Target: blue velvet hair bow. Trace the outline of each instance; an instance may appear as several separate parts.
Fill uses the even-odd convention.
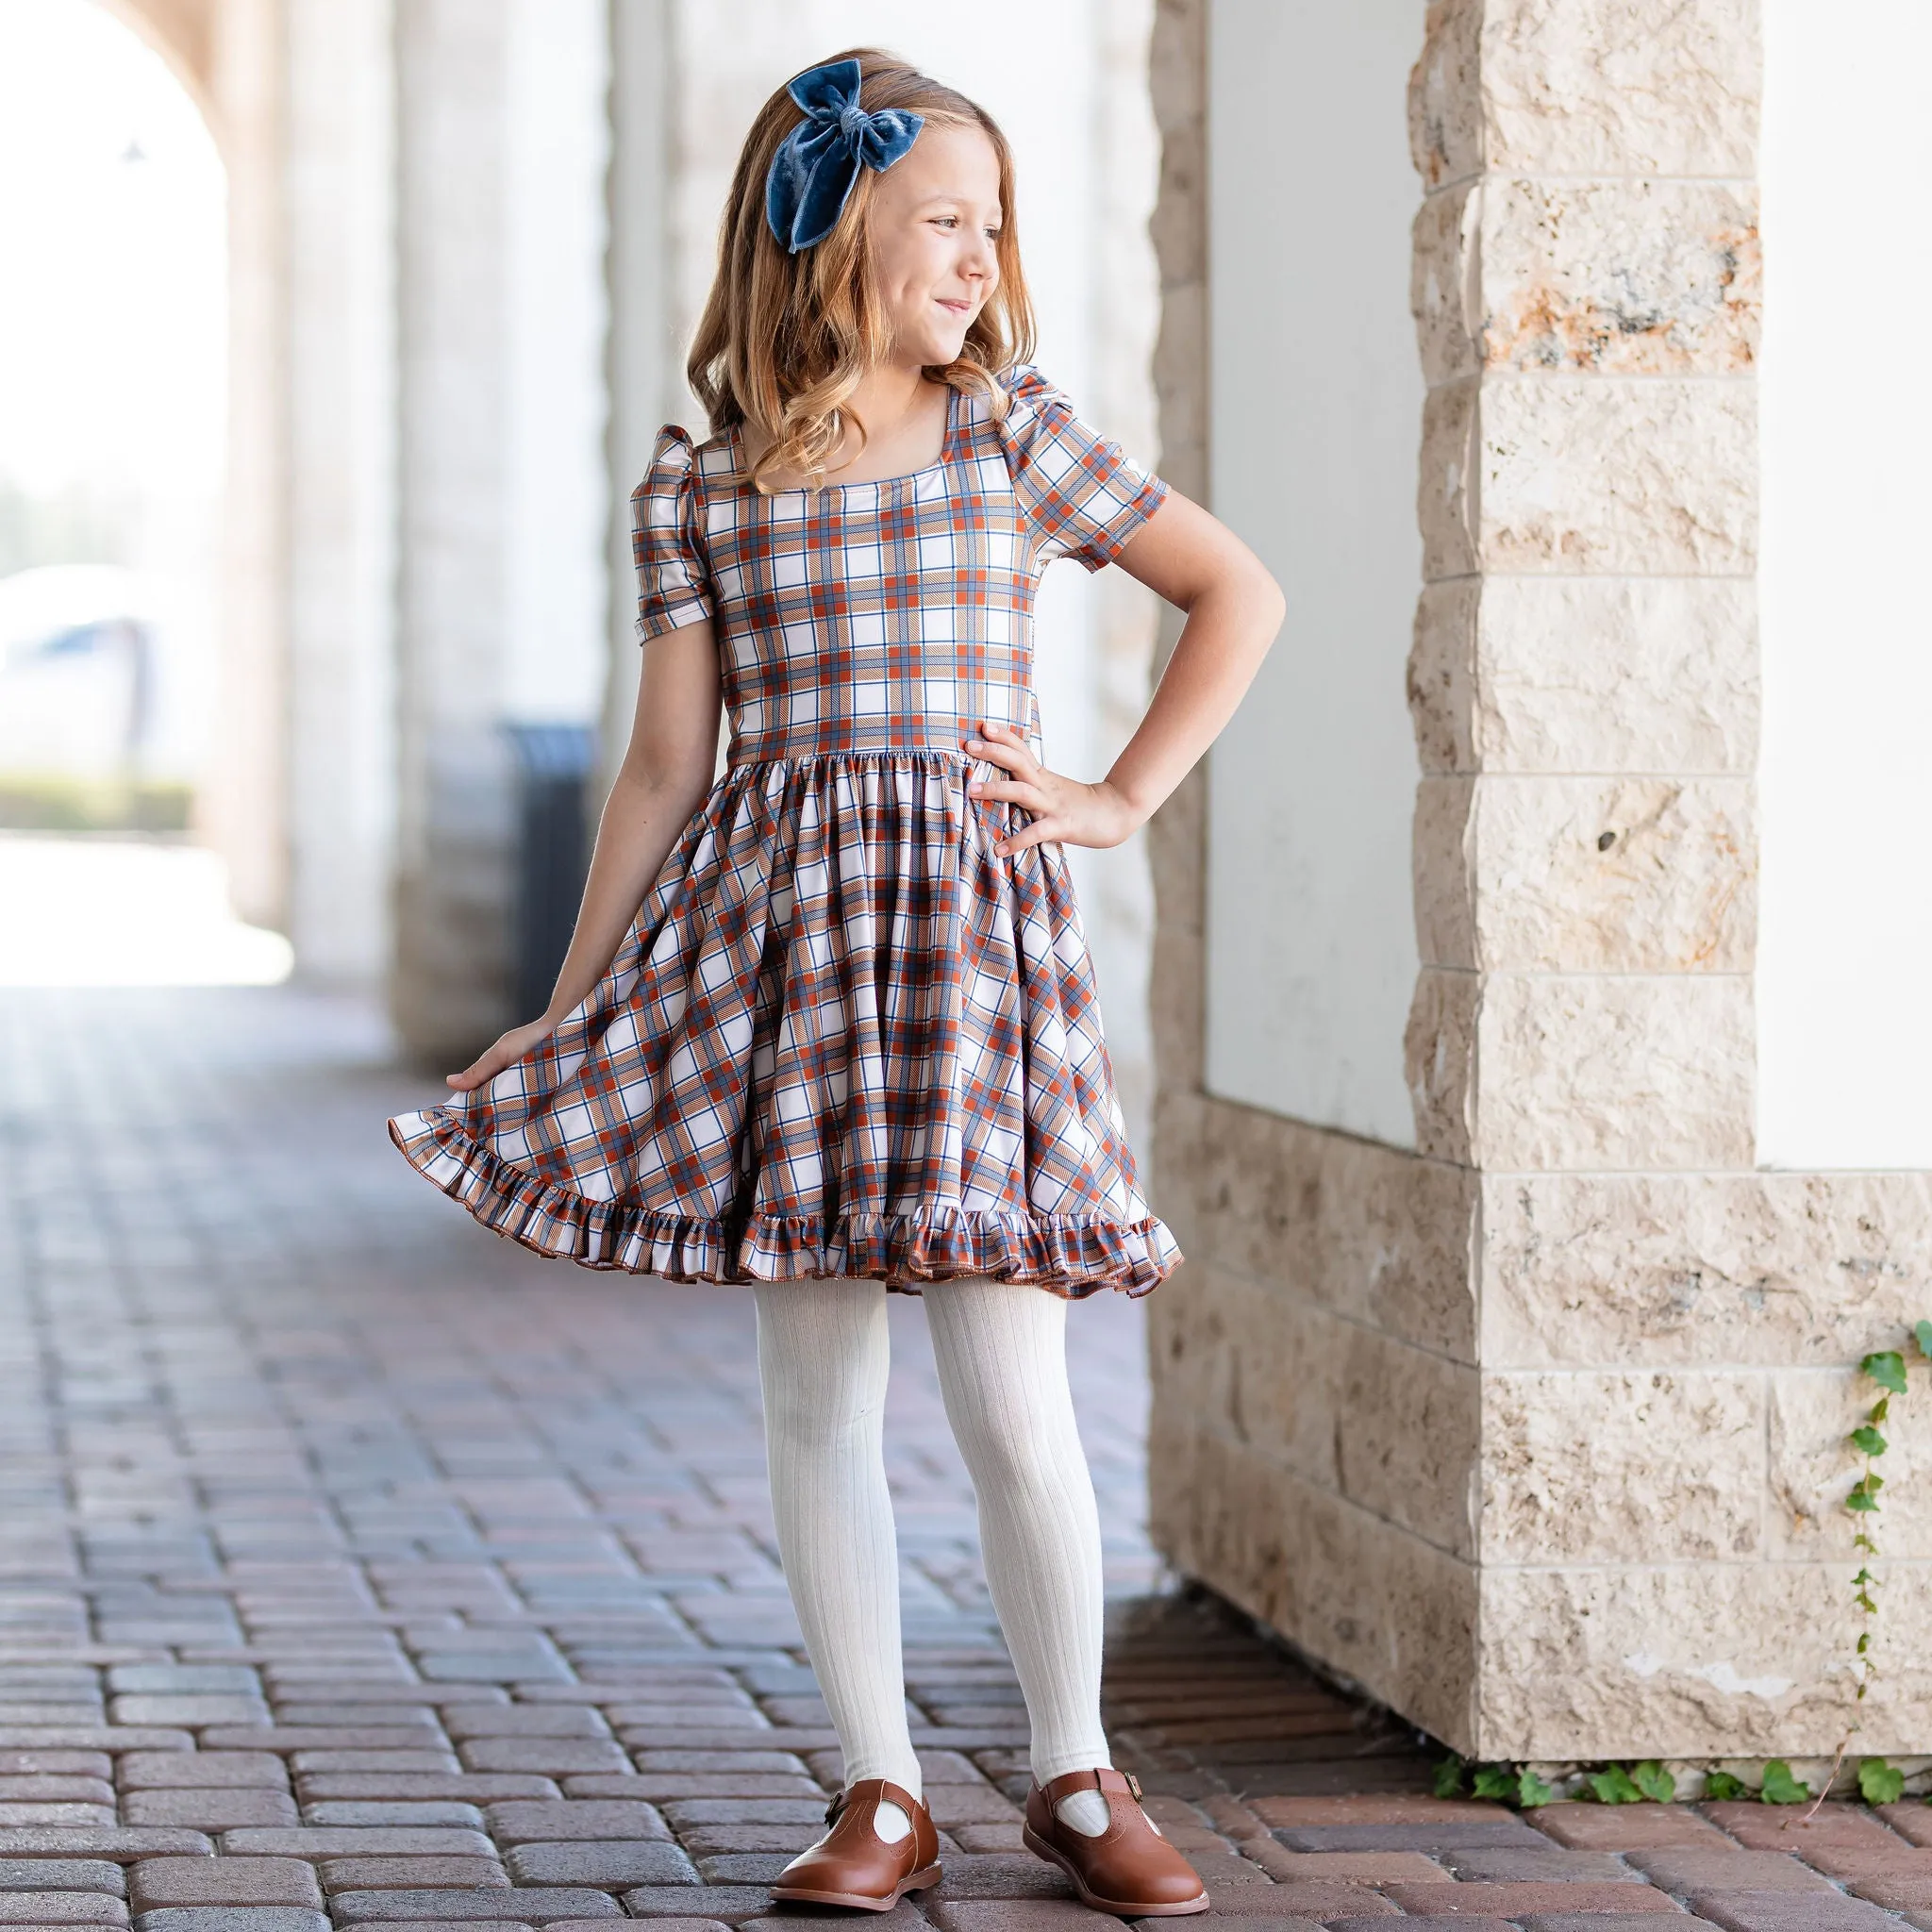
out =
[[[860,68],[856,58],[819,65],[791,80],[787,91],[808,118],[779,144],[769,169],[766,185],[766,216],[774,236],[792,254],[819,243],[832,231],[863,166],[883,172],[908,153],[924,122],[917,113],[890,109],[869,114],[859,104]]]

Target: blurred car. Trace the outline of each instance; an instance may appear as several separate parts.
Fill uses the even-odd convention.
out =
[[[0,580],[0,774],[93,781],[132,779],[143,774],[155,727],[158,622],[151,594],[136,574],[111,566],[50,566],[25,571]]]

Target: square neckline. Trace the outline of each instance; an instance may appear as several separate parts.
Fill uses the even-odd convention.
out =
[[[960,391],[946,383],[945,423],[941,451],[936,461],[916,471],[880,478],[822,483],[815,490],[797,485],[771,491],[759,491],[747,479],[742,486],[756,495],[772,501],[790,496],[821,496],[830,491],[882,490],[918,483],[924,478],[943,473],[951,464],[955,457]],[[741,475],[745,473],[742,422],[732,425],[730,431],[736,468]]]

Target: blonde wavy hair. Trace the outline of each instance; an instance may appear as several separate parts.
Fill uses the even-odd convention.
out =
[[[775,149],[805,117],[782,87],[760,108],[741,152],[721,226],[718,271],[686,365],[691,388],[707,410],[712,436],[750,421],[774,436],[747,479],[763,493],[777,488],[768,479],[782,474],[803,475],[814,490],[824,482],[827,460],[850,430],[863,444],[865,427],[848,405],[857,387],[888,351],[888,325],[874,281],[869,219],[880,176],[863,167],[834,229],[820,243],[792,255],[773,236],[765,217],[765,181]],[[881,49],[857,48],[830,58],[858,60],[861,73],[860,104],[868,112],[900,108],[923,115],[926,125],[966,125],[983,131],[997,155],[1002,222],[995,248],[999,283],[969,327],[958,358],[925,375],[958,391],[987,395],[997,412],[1006,399],[994,377],[1033,354],[1034,318],[1021,265],[1015,220],[1013,162],[1009,145],[997,125],[977,104]]]

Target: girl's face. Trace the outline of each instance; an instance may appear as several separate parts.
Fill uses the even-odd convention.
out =
[[[989,139],[975,126],[928,123],[904,158],[879,175],[870,212],[870,236],[875,277],[891,333],[887,360],[903,368],[950,364],[959,356],[967,330],[999,282],[994,242],[1002,224],[998,158]]]

